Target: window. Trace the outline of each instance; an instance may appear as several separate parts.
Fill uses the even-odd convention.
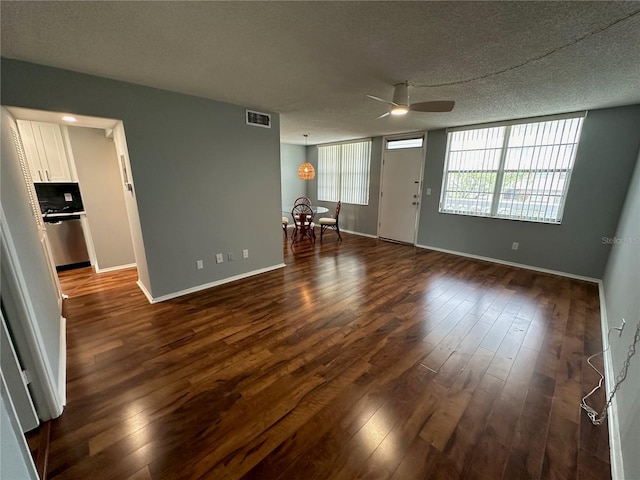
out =
[[[563,210],[582,126],[584,114],[542,121],[514,124],[505,124],[477,129],[458,129],[449,132],[440,206],[440,212],[550,223],[561,223]]]
[[[416,138],[410,138],[390,140],[386,140],[386,149],[389,150],[401,149],[414,148],[423,148],[424,137],[421,136]]]
[[[363,205],[368,205],[371,140],[366,140],[318,147],[318,200]]]

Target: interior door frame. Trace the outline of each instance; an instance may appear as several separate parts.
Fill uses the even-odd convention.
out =
[[[8,393],[13,403],[22,432],[25,433],[36,428],[40,423],[31,394],[27,386],[27,379],[23,376],[26,369],[22,366],[15,348],[4,317],[4,307],[0,312],[0,318],[1,322],[0,331],[0,341],[2,346],[0,352],[0,359],[1,371],[7,386]]]
[[[380,220],[382,208],[382,203],[383,183],[385,163],[385,153],[387,152],[386,145],[389,140],[399,140],[415,138],[422,136],[423,143],[421,148],[414,148],[422,151],[421,159],[420,176],[417,198],[418,204],[415,221],[413,241],[412,245],[416,246],[419,228],[422,203],[422,196],[423,188],[426,157],[427,135],[427,131],[415,131],[406,133],[387,135],[382,138],[380,180],[380,187],[378,207],[377,238],[387,238],[385,237],[380,237]],[[390,242],[394,239],[388,239]]]

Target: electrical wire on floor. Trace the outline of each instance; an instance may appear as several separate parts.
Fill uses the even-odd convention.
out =
[[[582,398],[581,404],[581,408],[585,410],[589,418],[594,425],[600,425],[606,420],[608,409],[611,404],[613,397],[626,377],[628,372],[631,357],[636,353],[636,346],[640,340],[640,320],[637,324],[633,342],[630,344],[626,359],[620,372],[616,378],[616,382],[609,396],[601,413],[599,413],[593,408],[589,406],[586,402],[588,398],[601,388],[605,377],[603,373],[598,370],[591,361],[595,357],[601,355],[604,357],[605,352],[610,348],[610,343],[609,336],[613,330],[619,331],[621,336],[624,325],[624,319],[621,327],[615,327],[609,328],[607,335],[607,346],[603,351],[590,356],[586,362],[599,374],[600,379],[597,385],[587,395]]]

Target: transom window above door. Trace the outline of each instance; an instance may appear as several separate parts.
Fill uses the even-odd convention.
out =
[[[424,144],[424,135],[420,135],[419,137],[396,139],[390,139],[386,140],[385,145],[385,150],[391,150],[413,148],[422,148]]]

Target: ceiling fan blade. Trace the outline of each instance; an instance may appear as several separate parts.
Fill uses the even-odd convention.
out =
[[[366,96],[371,99],[386,103],[387,104],[393,105],[395,106],[397,105],[393,102],[389,100],[383,99],[382,98],[370,95],[367,94]]]
[[[410,105],[410,111],[427,112],[451,112],[456,102],[452,101],[429,101],[425,102],[415,103]]]
[[[379,119],[383,118],[390,115],[390,112],[387,112],[380,115],[381,116],[376,117],[376,120]]]

